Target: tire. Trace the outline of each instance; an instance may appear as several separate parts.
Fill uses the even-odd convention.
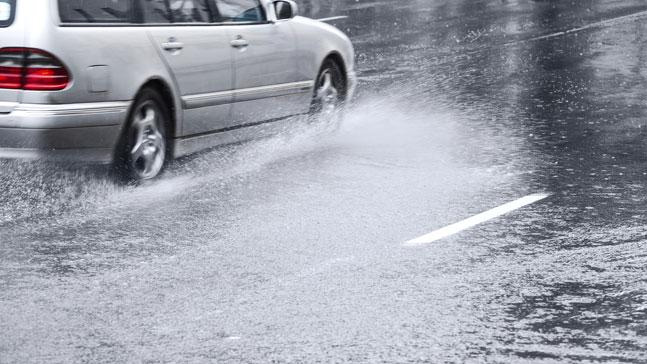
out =
[[[346,91],[345,76],[340,66],[333,59],[328,59],[324,61],[315,82],[315,89],[312,102],[310,114],[313,121],[322,123],[333,128],[337,128],[342,121],[343,115]]]
[[[170,112],[159,93],[155,89],[145,88],[138,95],[129,114],[127,122],[119,144],[117,148],[117,154],[115,160],[115,168],[120,179],[127,183],[137,183],[156,178],[163,170],[166,164],[168,155],[170,155],[167,140]]]

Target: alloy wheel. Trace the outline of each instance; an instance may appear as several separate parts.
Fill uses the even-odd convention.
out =
[[[161,122],[160,118],[161,112],[152,101],[147,101],[139,106],[134,115],[131,126],[132,138],[132,146],[129,151],[129,166],[135,177],[141,180],[151,179],[157,176],[163,168],[166,155],[166,144],[165,139],[160,127]]]
[[[338,108],[339,104],[339,92],[338,88],[335,84],[331,69],[326,69],[321,74],[318,81],[318,86],[315,97],[318,105],[319,113],[325,116],[332,116]]]

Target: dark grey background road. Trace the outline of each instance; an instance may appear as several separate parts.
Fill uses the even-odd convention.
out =
[[[356,46],[360,81],[359,95],[339,133],[329,135],[298,123],[274,138],[215,150],[175,164],[160,182],[138,188],[117,187],[93,171],[41,164],[0,162],[0,363],[58,362],[555,362],[647,362],[647,241],[645,184],[647,179],[647,3],[636,0],[577,0],[573,1],[483,0],[302,0],[302,11],[314,17],[349,15],[335,24],[350,34]],[[405,241],[532,193],[550,193],[550,198],[446,239],[418,247],[402,246]]]

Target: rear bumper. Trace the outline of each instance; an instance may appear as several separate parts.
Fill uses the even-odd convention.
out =
[[[93,103],[58,105],[15,104],[8,113],[0,113],[0,158],[21,159],[37,159],[99,163],[112,163],[114,149],[119,137],[122,125],[127,116],[130,102],[106,102],[104,103]]]

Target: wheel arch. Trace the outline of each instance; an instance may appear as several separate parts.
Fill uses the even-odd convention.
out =
[[[167,137],[173,138],[178,136],[178,133],[181,132],[181,105],[169,83],[160,77],[151,77],[142,84],[137,91],[133,99],[136,99],[137,97],[144,89],[149,88],[156,90],[162,97],[169,108],[169,114],[171,118],[169,121]]]
[[[179,102],[172,89],[169,83],[160,77],[151,77],[141,84],[132,97],[132,102],[126,118],[123,123],[118,138],[114,147],[113,156],[113,163],[118,163],[122,160],[121,151],[124,146],[125,136],[128,130],[131,117],[138,98],[144,89],[152,89],[159,93],[163,100],[168,105],[170,119],[167,126],[167,146],[169,155],[173,155],[173,144],[171,139],[177,136],[177,133],[181,132],[181,108]]]
[[[341,71],[342,71],[344,84],[344,89],[343,91],[345,95],[348,90],[349,81],[348,78],[348,71],[346,63],[343,57],[340,53],[336,51],[332,51],[323,59],[321,63],[321,68],[326,61],[330,60],[337,64]]]

